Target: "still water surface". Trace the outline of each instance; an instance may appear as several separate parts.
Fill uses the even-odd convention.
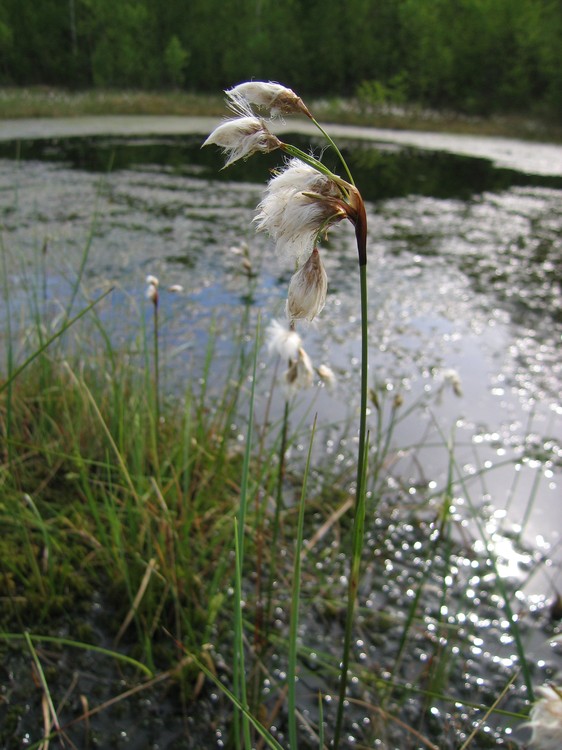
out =
[[[457,467],[465,482],[454,500],[460,518],[481,513],[500,559],[503,574],[522,583],[530,600],[543,601],[562,588],[561,565],[562,369],[560,346],[562,331],[562,148],[488,139],[411,135],[350,131],[339,142],[368,205],[369,233],[370,383],[388,407],[399,394],[406,416],[397,424],[392,441],[393,473],[409,485],[413,499],[421,486],[438,494],[446,482],[449,459],[447,441],[454,438]],[[251,222],[270,168],[279,163],[277,154],[256,158],[223,171],[219,154],[199,148],[205,133],[196,122],[179,134],[151,119],[150,128],[130,117],[121,135],[115,123],[104,132],[49,124],[4,126],[0,139],[0,207],[12,302],[24,314],[31,286],[40,278],[46,308],[55,319],[58,299],[65,299],[85,258],[83,285],[86,296],[116,286],[102,312],[116,339],[129,347],[150,313],[144,294],[146,274],[158,275],[162,286],[164,381],[169,392],[180,392],[187,378],[200,375],[209,328],[217,328],[217,362],[230,360],[233,339],[246,321],[281,319],[291,269],[274,255],[270,239],[255,233]],[[330,390],[319,385],[299,397],[295,415],[318,410],[322,427],[319,451],[343,468],[352,455],[359,372],[358,282],[352,229],[342,226],[334,230],[323,254],[330,283],[327,305],[316,323],[300,330],[314,364],[327,363],[337,374],[337,385]],[[274,368],[265,348],[260,355],[259,403],[266,402]],[[544,570],[525,581],[531,554],[545,558]],[[253,272],[249,278],[235,249],[247,244]],[[284,399],[275,391],[272,415],[278,415]],[[307,149],[310,137],[284,137]],[[165,293],[172,283],[184,286],[183,294]],[[328,151],[323,160],[336,166]]]
[[[456,441],[468,444],[466,471],[479,469],[470,456],[477,449],[480,462],[521,458],[516,493],[500,468],[487,476],[487,492],[499,508],[508,503],[510,523],[519,524],[525,514],[537,464],[543,467],[537,496],[524,528],[532,544],[540,534],[549,545],[557,545],[562,519],[559,489],[562,302],[560,283],[562,267],[562,147],[496,139],[442,136],[445,151],[436,151],[439,135],[389,133],[384,142],[356,138],[340,142],[369,208],[371,356],[371,384],[402,395],[408,405],[425,394],[441,392],[430,412],[446,435],[456,420]],[[109,284],[117,285],[110,303],[116,329],[125,339],[139,324],[132,300],[142,311],[145,275],[156,274],[164,285],[182,284],[183,296],[163,295],[169,388],[181,386],[186,360],[193,364],[202,350],[211,318],[216,320],[224,356],[228,354],[233,324],[249,301],[266,321],[282,314],[290,268],[274,256],[269,238],[255,233],[250,223],[269,169],[279,163],[277,153],[223,170],[219,154],[200,149],[201,134],[158,136],[159,122],[153,118],[107,118],[107,131],[144,129],[148,135],[82,135],[103,128],[103,118],[74,122],[75,137],[68,137],[73,121],[32,121],[2,125],[0,148],[0,184],[4,244],[12,277],[12,299],[27,299],[25,287],[40,262],[47,270],[45,297],[55,300],[74,279],[89,244],[83,285],[91,294]],[[344,420],[354,397],[359,343],[356,262],[351,228],[341,227],[334,231],[324,254],[330,282],[328,302],[318,322],[302,331],[306,348],[317,363],[326,362],[338,372],[338,385],[332,393],[316,393],[316,408]],[[399,447],[416,444],[428,428],[418,416],[402,423],[395,439]],[[256,277],[249,283],[233,247],[247,243]],[[448,386],[453,369],[463,385],[460,398]],[[438,469],[429,455],[423,462],[428,476]],[[175,125],[191,130],[184,118],[171,118]],[[293,137],[305,149],[311,138]],[[169,130],[169,119],[162,119],[161,130]],[[364,129],[348,129],[355,135],[365,135]],[[336,164],[327,151],[325,161]]]

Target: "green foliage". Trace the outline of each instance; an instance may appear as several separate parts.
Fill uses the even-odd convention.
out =
[[[389,104],[404,104],[407,100],[406,92],[408,88],[407,77],[407,73],[403,72],[391,78],[388,84],[384,84],[379,80],[374,80],[364,81],[358,86],[356,94],[362,108],[376,107]]]
[[[164,52],[164,64],[171,84],[176,87],[180,87],[184,81],[185,75],[185,69],[188,63],[190,57],[190,53],[184,49],[180,41],[176,35],[173,35],[170,40]]]
[[[559,0],[350,0],[345,3],[326,3],[319,0],[192,0],[187,4],[174,0],[162,5],[156,0],[72,0],[63,7],[55,0],[4,0],[0,12],[0,83],[153,88],[175,86],[208,93],[249,78],[278,80],[304,93],[334,96],[354,94],[360,84],[363,102],[386,103],[407,100],[425,106],[455,108],[475,114],[509,110],[560,114],[562,107],[562,68],[559,61],[562,44],[562,11]],[[368,92],[361,82],[372,82]]]
[[[150,39],[147,33],[149,18],[148,9],[144,4],[130,0],[123,0],[119,4],[106,0],[97,0],[97,14],[95,20],[94,46],[91,58],[93,83],[100,86],[142,86],[158,79],[153,69],[155,61],[149,50]]]

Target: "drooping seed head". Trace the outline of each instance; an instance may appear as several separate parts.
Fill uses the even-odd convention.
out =
[[[328,366],[324,364],[320,364],[316,369],[318,375],[323,383],[330,388],[334,386],[336,382],[336,377],[332,369]]]
[[[319,314],[325,305],[328,285],[326,272],[317,248],[315,248],[306,262],[292,277],[289,287],[286,308],[287,315],[291,323],[295,321],[304,319],[310,321]]]
[[[320,235],[327,232],[330,226],[346,217],[346,213],[342,205],[340,189],[335,182],[309,165],[295,158],[287,162],[285,168],[277,173],[269,182],[263,199],[258,206],[258,212],[254,220],[259,231],[267,231],[276,243],[276,249],[279,254],[301,263],[310,255]]]
[[[282,143],[269,131],[262,119],[252,116],[245,116],[227,120],[217,127],[208,137],[202,145],[205,146],[213,144],[219,146],[227,157],[225,168],[241,158],[245,159],[258,152],[268,153],[278,148]]]
[[[314,371],[311,359],[303,347],[299,347],[296,359],[292,361],[285,375],[286,382],[291,390],[297,390],[310,387],[313,383]]]
[[[228,98],[230,107],[237,113],[245,113],[251,105],[268,110],[272,117],[294,114],[304,114],[310,118],[312,116],[300,97],[292,90],[282,85],[273,82],[251,81],[242,83],[224,92]]]

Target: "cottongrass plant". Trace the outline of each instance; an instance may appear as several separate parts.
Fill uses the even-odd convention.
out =
[[[532,736],[530,742],[531,747],[537,750],[558,750],[562,745],[562,688],[554,685],[546,685],[537,688],[536,692],[540,697],[534,704],[531,710],[528,725],[532,730]]]
[[[159,279],[153,275],[148,275],[146,279],[147,286],[146,291],[146,297],[152,303],[153,311],[153,360],[154,382],[155,425],[157,431],[160,420],[160,377],[159,348],[159,322],[158,318],[159,300]]]
[[[47,322],[39,291],[29,292],[34,324],[17,332],[10,309],[11,281],[3,264],[8,344],[0,397],[1,577],[0,638],[11,682],[0,712],[0,746],[20,747],[25,732],[33,749],[54,741],[85,748],[92,729],[111,745],[107,730],[147,732],[141,741],[165,744],[173,726],[203,748],[224,740],[235,706],[239,730],[229,746],[261,747],[347,745],[447,748],[489,748],[496,715],[523,723],[533,692],[514,683],[538,678],[527,670],[518,630],[530,626],[511,583],[500,578],[487,525],[481,522],[480,489],[471,502],[468,482],[483,482],[490,469],[480,465],[470,475],[457,460],[455,440],[431,430],[396,451],[391,447],[413,409],[430,412],[430,395],[410,404],[407,395],[377,382],[368,394],[373,422],[369,443],[369,480],[359,471],[355,498],[344,490],[357,468],[353,460],[305,469],[301,483],[283,463],[302,428],[288,434],[288,413],[295,391],[315,382],[315,374],[329,385],[334,373],[311,359],[301,336],[309,318],[316,319],[325,303],[326,283],[321,264],[324,233],[345,218],[353,222],[360,239],[367,234],[349,173],[343,181],[312,156],[283,145],[288,160],[271,181],[257,211],[256,225],[273,236],[280,255],[291,263],[297,279],[288,289],[287,321],[270,323],[266,335],[271,355],[278,356],[287,395],[284,427],[265,419],[257,457],[251,451],[253,420],[245,440],[233,428],[240,411],[253,400],[258,335],[248,337],[249,309],[232,336],[240,345],[227,369],[216,367],[212,326],[196,387],[188,384],[182,400],[161,399],[162,421],[154,420],[152,339],[144,326],[132,350],[114,345],[103,325],[105,295],[63,306],[63,317]],[[528,730],[534,749],[553,750],[560,727],[559,691],[553,686],[539,690]],[[282,96],[279,86],[253,84],[249,90],[260,129],[274,127],[260,116],[267,105],[284,116],[294,111],[312,119],[295,95]],[[446,480],[430,484],[422,477],[423,452],[438,445],[450,465]],[[361,550],[362,504],[368,490],[371,525],[364,548],[360,603],[353,618]],[[338,739],[330,693],[337,680],[346,700],[346,734]],[[355,505],[353,560],[343,559],[336,538]],[[444,369],[438,377],[437,402],[461,390],[458,377]],[[472,651],[480,639],[499,664],[494,685],[486,678],[493,665]],[[165,716],[165,731],[136,699],[145,693]],[[183,705],[167,709],[158,687],[169,683]],[[353,621],[357,638],[340,660],[340,626],[349,633]],[[294,482],[301,487],[300,501],[285,509],[280,497]],[[71,303],[82,300],[85,255],[71,293]],[[256,579],[254,643],[248,637],[252,598],[246,592]],[[232,622],[237,675],[228,690]],[[102,621],[90,619],[92,600],[102,595]],[[315,647],[300,642],[300,631],[312,623]],[[463,499],[472,530],[452,505]],[[149,305],[165,287],[149,282]],[[258,582],[268,562],[270,579],[258,595]],[[305,713],[316,709],[315,687],[322,689],[315,723]],[[92,691],[87,684],[93,658],[98,679]],[[218,369],[225,388],[217,394],[213,376]],[[359,460],[368,453],[364,422]],[[283,605],[292,598],[290,622],[284,622]],[[166,334],[166,316],[160,316],[159,334]],[[347,664],[354,683],[345,691]],[[197,721],[187,728],[176,723],[190,717]],[[261,602],[265,602],[261,630],[258,625]],[[347,607],[342,587],[350,582]],[[268,512],[276,504],[272,528]],[[247,341],[257,342],[250,357]],[[248,296],[253,284],[248,266]],[[367,267],[360,263],[361,284]]]
[[[297,322],[302,320],[311,321],[322,311],[326,298],[328,282],[320,251],[320,244],[332,226],[344,220],[349,220],[355,228],[358,256],[361,317],[361,371],[359,432],[352,545],[349,560],[349,582],[340,679],[338,708],[332,747],[339,748],[346,696],[354,612],[358,589],[364,526],[366,461],[368,443],[366,423],[367,410],[368,340],[367,311],[367,222],[364,202],[339,149],[296,93],[280,84],[268,82],[245,82],[225,92],[233,115],[214,130],[202,145],[218,145],[226,156],[225,167],[260,152],[282,151],[287,157],[284,166],[276,171],[266,187],[264,198],[259,204],[255,220],[258,230],[267,232],[275,242],[277,254],[294,264],[295,272],[289,285],[286,309],[290,327],[286,339],[294,346],[286,377],[290,385],[309,385],[313,376],[312,364],[303,347],[296,345],[294,329]],[[277,117],[294,114],[306,116],[314,123],[337,153],[347,178],[343,178],[331,171],[315,156],[281,140],[271,131]],[[291,740],[295,740],[294,727],[291,723]]]
[[[273,544],[271,527],[263,534],[264,558],[275,573],[274,608],[293,599],[288,636],[266,614],[263,621],[264,647],[249,642],[248,563],[258,559],[260,525],[277,488],[287,489],[295,478],[274,460],[296,441],[293,434],[269,447],[264,436],[263,455],[250,457],[248,438],[244,458],[231,430],[238,389],[250,382],[236,356],[221,401],[215,407],[212,388],[202,383],[180,403],[163,400],[158,461],[154,459],[154,408],[146,402],[148,374],[141,364],[152,359],[151,337],[142,332],[133,353],[114,349],[100,329],[104,301],[99,299],[48,337],[39,331],[28,345],[38,347],[29,360],[17,344],[7,381],[0,385],[0,429],[9,439],[0,473],[4,597],[0,619],[15,611],[30,630],[29,641],[17,621],[0,639],[10,645],[6,667],[11,670],[15,653],[49,666],[31,689],[25,666],[17,672],[12,705],[32,738],[68,739],[82,748],[86,728],[137,726],[141,692],[159,702],[158,686],[172,683],[184,704],[166,719],[206,712],[205,686],[213,683],[218,700],[210,710],[224,736],[235,706],[239,714],[240,746],[247,743],[249,725],[253,746],[289,747],[289,732],[304,746],[319,748],[333,740],[333,731],[318,725],[324,718],[334,727],[328,695],[338,676],[340,620],[344,620],[339,581],[348,573],[337,546],[329,543],[329,534],[345,524],[354,500],[342,491],[354,469],[340,470],[333,461],[322,467],[321,491],[306,472],[300,502],[282,511],[278,541],[293,529],[292,545]],[[350,671],[355,686],[347,692],[346,726],[369,747],[375,738],[393,747],[486,748],[486,731],[503,709],[501,685],[491,705],[476,705],[486,693],[474,685],[488,667],[470,655],[472,637],[491,637],[475,623],[492,610],[496,618],[504,599],[514,592],[501,590],[493,566],[469,551],[463,561],[470,564],[470,587],[454,536],[462,530],[450,506],[460,494],[473,509],[453,442],[438,436],[451,465],[445,486],[414,494],[389,491],[389,466],[401,461],[400,482],[408,472],[403,464],[433,441],[430,433],[399,451],[392,450],[393,435],[413,409],[430,409],[430,395],[411,405],[407,396],[378,383],[369,394],[374,419],[367,486],[375,529],[365,545],[362,592],[355,633],[365,640],[365,660],[360,658],[354,641]],[[102,696],[81,686],[85,702],[78,714],[66,700],[65,670],[52,654],[97,660],[98,690],[115,665],[118,681],[108,683]],[[286,371],[304,346],[299,325],[278,322],[269,326],[266,336]],[[106,614],[112,613],[101,641],[114,646],[104,651],[80,615],[90,601],[92,589],[104,591]],[[241,661],[235,692],[222,682],[228,669],[233,611],[237,618],[235,651],[246,656],[247,686]],[[304,736],[309,687],[320,682],[322,693],[314,735]],[[387,583],[395,590],[398,577],[413,596],[397,604],[384,596]],[[547,737],[549,713],[533,712],[536,738]],[[204,747],[212,747],[217,737],[199,738],[209,724],[204,718],[191,728]],[[314,622],[314,647],[297,640],[300,630]],[[504,609],[500,633],[503,639],[517,625]],[[287,558],[302,565],[302,581],[286,571]],[[275,730],[289,704],[296,710],[286,717],[287,738]],[[57,612],[69,617],[68,637],[60,637]],[[235,553],[238,597],[229,592]],[[214,367],[212,340],[203,367],[208,374]],[[57,345],[65,335],[74,337],[69,355]],[[355,733],[352,724],[359,714],[372,722]],[[268,692],[255,692],[256,675],[268,680]],[[474,730],[470,736],[452,733],[470,722]],[[488,599],[479,603],[468,595],[469,587]],[[232,541],[232,518],[238,520],[235,552]],[[508,701],[514,674],[511,669],[505,687]],[[119,719],[111,717],[111,707],[121,703]],[[247,329],[241,328],[235,339],[247,342]],[[10,735],[8,727],[0,726],[0,742]],[[433,707],[442,712],[442,720],[428,716]],[[464,622],[443,614],[463,612]],[[502,714],[522,723],[526,715]],[[414,541],[425,554],[409,552]],[[133,686],[121,687],[124,672]],[[478,537],[489,547],[484,527]],[[325,575],[309,565],[324,564]],[[247,498],[242,517],[240,497]],[[428,661],[417,660],[421,648]],[[464,679],[472,680],[468,696]]]

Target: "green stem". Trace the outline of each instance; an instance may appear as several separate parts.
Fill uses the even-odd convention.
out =
[[[249,407],[247,434],[244,455],[240,491],[240,504],[235,526],[235,596],[234,629],[235,650],[233,664],[234,694],[244,709],[248,709],[246,686],[246,678],[244,660],[243,625],[242,618],[242,575],[244,567],[244,549],[245,527],[249,493],[249,484],[250,466],[253,437],[253,430],[258,343],[260,334],[260,323],[258,318],[254,347],[252,378]],[[242,732],[245,748],[251,748],[250,727],[247,714],[244,710],[241,717],[239,711],[234,711],[235,748],[240,748],[242,739],[240,731],[240,722],[242,722]]]
[[[14,362],[11,317],[10,284],[8,273],[5,248],[0,234],[0,250],[2,255],[3,285],[6,312],[5,317],[7,349],[6,354],[7,380],[5,386],[0,387],[0,391],[7,386],[6,411],[6,416],[4,433],[5,443],[5,459],[8,463],[8,467],[12,470],[12,462],[14,451],[12,434],[13,418],[13,391],[12,386]]]
[[[92,309],[96,305],[109,294],[114,290],[112,286],[72,318],[66,321],[57,332],[50,337],[19,366],[14,370],[10,368],[8,377],[4,382],[0,383],[0,393],[4,390],[9,388],[14,380],[20,375],[23,370],[27,367],[44,351],[57,339],[76,322]]]
[[[355,185],[351,172],[342,154],[338,147],[331,137],[317,121],[312,117],[311,118],[312,121],[320,131],[336,152],[344,168],[350,183],[353,185]]]
[[[279,545],[280,524],[281,512],[283,505],[283,484],[285,479],[290,407],[288,399],[285,400],[281,437],[281,443],[279,451],[279,464],[277,478],[276,498],[271,545],[271,555],[269,576],[268,583],[267,600],[265,620],[266,635],[265,642],[269,640],[272,610],[273,606],[273,594],[275,577],[277,572],[277,553]]]
[[[288,709],[289,747],[293,750],[297,750],[296,701],[296,683],[297,679],[296,670],[298,638],[299,605],[300,593],[301,564],[304,530],[304,515],[308,477],[310,468],[312,449],[316,427],[317,416],[315,416],[311,434],[307,459],[304,476],[300,502],[295,549],[290,626],[288,672]]]
[[[153,354],[154,358],[154,388],[155,410],[155,434],[158,435],[160,420],[160,390],[159,359],[159,335],[158,312],[158,300],[156,299],[153,305],[154,315],[153,337],[154,343],[154,350]]]
[[[280,148],[287,153],[299,159],[328,177],[339,185],[346,185],[345,181],[326,167],[323,163],[310,154],[308,154],[292,144],[285,143],[281,143]]]
[[[343,651],[340,674],[339,697],[333,747],[337,750],[339,746],[343,721],[343,714],[348,678],[354,612],[359,582],[360,567],[363,542],[365,511],[366,461],[368,444],[366,419],[367,415],[368,367],[368,329],[367,306],[367,270],[366,263],[360,263],[361,325],[361,387],[359,440],[355,507],[352,537],[352,556],[349,579]],[[360,248],[360,260],[364,254]]]

